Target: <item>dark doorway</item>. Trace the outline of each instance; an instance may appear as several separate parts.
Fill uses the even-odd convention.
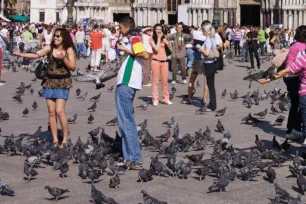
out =
[[[241,26],[246,25],[260,26],[260,5],[241,5]]]
[[[113,13],[113,22],[119,22],[119,21],[121,18],[126,16],[130,16],[130,14],[128,13]]]
[[[177,15],[175,14],[168,14],[168,23],[169,25],[173,25],[177,23]]]

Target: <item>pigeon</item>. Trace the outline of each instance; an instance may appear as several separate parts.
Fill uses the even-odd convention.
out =
[[[94,203],[110,203],[109,200],[110,199],[106,197],[101,191],[97,190],[94,184],[90,185],[92,186],[91,193],[91,198],[93,199]]]
[[[171,90],[172,92],[176,92],[177,91],[175,87],[176,86],[172,86]]]
[[[255,138],[255,144],[258,146],[264,146],[264,143],[260,140],[258,135],[256,133]]]
[[[235,101],[237,101],[235,100],[239,97],[231,93],[230,94],[230,98]]]
[[[290,199],[288,203],[289,204],[302,204],[301,199],[302,194],[298,194],[297,198],[293,199]]]
[[[97,137],[97,135],[98,135],[101,128],[102,127],[98,127],[93,130],[87,133],[92,137]]]
[[[81,92],[81,89],[79,88],[77,89],[76,90],[76,96],[79,97]]]
[[[108,87],[108,91],[111,92],[112,92],[114,88],[113,85],[109,88]]]
[[[273,105],[272,103],[271,109],[271,113],[274,114],[278,114],[279,112]]]
[[[161,201],[153,197],[146,193],[146,191],[142,190],[141,191],[141,192],[143,195],[144,204],[167,204],[167,202],[163,201]]]
[[[275,191],[276,195],[280,198],[278,199],[285,200],[290,200],[295,198],[291,196],[287,191],[282,188],[276,183],[274,183],[275,189]]]
[[[278,105],[279,105],[278,108],[279,108],[281,112],[287,111],[289,110],[285,107],[285,103],[282,101],[280,101]]]
[[[205,107],[201,107],[201,108],[195,111],[196,116],[197,115],[201,115],[205,114]]]
[[[170,101],[172,101],[174,97],[176,92],[171,92],[170,94],[169,92],[169,97]]]
[[[147,170],[143,168],[139,170],[138,175],[139,181],[141,182],[145,181],[146,182],[152,180],[152,177],[154,173],[154,171],[151,167],[149,170]]]
[[[66,174],[69,170],[69,166],[68,163],[65,163],[60,166],[61,176],[63,178],[67,176]]]
[[[253,114],[257,116],[258,116],[262,119],[264,119],[267,114],[268,110],[269,109],[265,109],[264,111],[257,113]]]
[[[40,137],[42,126],[39,126],[37,130],[34,134],[27,138],[27,140],[36,139]]]
[[[101,95],[101,91],[99,94],[89,99],[91,100],[88,101],[92,102],[96,102],[99,101]]]
[[[20,94],[17,95],[13,97],[11,97],[20,103],[22,103],[22,101],[23,101]]]
[[[159,136],[156,137],[158,138],[165,139],[169,139],[171,136],[171,129],[168,129],[167,132]]]
[[[260,101],[260,98],[257,96],[253,98],[254,102],[255,105],[259,105]]]
[[[116,116],[115,118],[107,122],[106,123],[107,126],[114,126],[118,125],[118,119]]]
[[[207,174],[208,174],[210,170],[208,166],[204,166],[203,168],[196,169],[198,170],[194,172],[199,176],[199,181],[201,181],[203,177],[204,181]]]
[[[45,189],[47,189],[50,195],[54,197],[55,203],[57,202],[60,196],[66,193],[70,192],[69,189],[62,189],[55,187],[45,186]]]
[[[293,166],[298,169],[300,166],[301,165],[301,161],[298,154],[298,150],[296,150],[296,153],[294,158],[293,159]]]
[[[300,170],[299,175],[297,178],[297,185],[300,191],[300,193],[304,195],[304,193],[306,190],[306,180],[302,174]]]
[[[147,110],[148,106],[149,106],[149,102],[145,103],[147,104],[143,104],[135,107],[138,109],[143,110]]]
[[[74,114],[71,118],[68,119],[68,123],[71,124],[75,124],[77,119],[78,114]]]
[[[77,97],[77,101],[78,100],[84,101],[87,97],[88,92],[87,91],[84,95]]]
[[[118,174],[117,174],[112,178],[111,177],[110,182],[109,187],[112,188],[119,188],[120,182],[120,178]]]
[[[88,171],[87,174],[87,178],[89,178],[93,184],[96,180],[98,180],[101,175],[102,175],[101,171],[90,170],[92,171]]]
[[[280,115],[279,117],[278,115],[278,117],[275,121],[273,125],[274,126],[279,125],[277,126],[281,126],[285,119],[285,116]]]
[[[93,124],[93,122],[92,122],[94,119],[93,115],[91,113],[90,116],[88,118],[88,124]]]
[[[281,146],[280,145],[276,139],[276,137],[274,134],[272,142],[272,146],[274,149],[281,150]]]
[[[38,106],[37,102],[35,100],[32,105],[33,111],[36,110],[37,110]]]
[[[218,132],[223,133],[225,129],[223,125],[220,120],[219,118],[216,126]]]
[[[224,108],[220,110],[216,111],[216,115],[214,116],[223,116],[225,114],[227,107]]]
[[[266,173],[268,179],[272,184],[273,182],[276,178],[276,174],[275,170],[270,166],[272,165],[269,165],[267,170],[264,170]]]
[[[24,174],[27,175],[27,181],[28,183],[31,179],[31,177],[33,177],[39,174],[38,173],[38,172],[35,171],[28,162],[24,162]]]
[[[32,87],[30,90],[30,94],[33,95],[34,93],[34,89]]]
[[[95,103],[94,101],[93,105],[88,108],[88,111],[95,112],[95,110],[97,107],[96,101]]]
[[[221,175],[218,181],[216,182],[207,189],[210,191],[210,192],[214,190],[218,190],[219,192],[227,190],[225,188],[229,185],[230,181],[230,179],[226,176],[222,174]]]
[[[291,146],[292,145],[288,143],[288,138],[286,138],[286,139],[281,145],[281,149],[285,151],[287,151]]]
[[[192,167],[192,161],[190,161],[182,168],[181,173],[182,175],[182,179],[188,179],[188,175],[190,174],[192,170],[191,165]]]
[[[28,117],[29,111],[27,108],[25,108],[22,113],[23,115],[23,117]]]
[[[222,98],[224,98],[227,94],[226,88],[222,93],[221,99]]]
[[[37,80],[36,76],[35,78],[34,78],[30,81],[35,82],[37,81]]]
[[[5,193],[11,196],[12,195],[14,195],[14,190],[9,187],[8,184],[7,185],[4,181],[0,180],[0,196],[2,192],[6,192]]]
[[[172,127],[175,122],[175,121],[174,117],[170,117],[172,118],[168,121],[163,122],[163,123],[161,124],[166,125],[170,128],[172,128]]]
[[[197,80],[196,84],[198,88],[199,87],[201,86],[199,81]]]

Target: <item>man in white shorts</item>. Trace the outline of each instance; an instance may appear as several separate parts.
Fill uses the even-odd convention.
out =
[[[108,52],[110,48],[110,44],[112,35],[111,31],[106,27],[103,24],[102,29],[103,27],[103,31],[105,35],[105,36],[102,40],[102,52],[105,53],[105,61],[108,62],[109,60],[108,56]]]

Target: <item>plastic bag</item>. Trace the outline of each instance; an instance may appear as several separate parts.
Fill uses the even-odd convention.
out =
[[[91,49],[89,47],[87,50],[87,57],[90,56],[91,52]]]

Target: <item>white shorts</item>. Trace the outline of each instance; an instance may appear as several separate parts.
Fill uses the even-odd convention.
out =
[[[103,41],[102,44],[102,52],[106,52],[104,53],[108,52],[108,51],[110,48],[110,42],[108,41]]]

